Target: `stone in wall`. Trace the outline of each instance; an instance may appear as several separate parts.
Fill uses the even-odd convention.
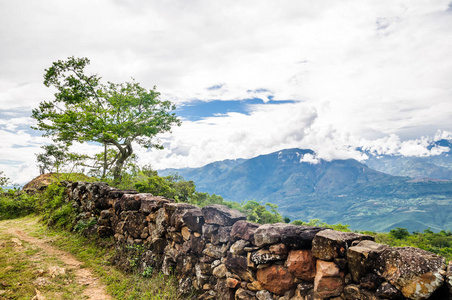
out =
[[[260,249],[252,254],[250,258],[253,263],[257,265],[267,264],[271,262],[280,261],[285,260],[288,256],[284,254],[277,254],[273,253],[268,250],[264,249]]]
[[[444,277],[446,274],[445,258],[420,249],[409,247],[396,247],[387,249],[381,253],[376,262],[376,270],[380,276],[400,290],[405,297],[411,299],[426,299],[437,289],[444,283]]]
[[[262,269],[258,269],[256,274],[257,280],[261,283],[264,288],[273,293],[278,295],[282,295],[291,289],[295,288],[295,277],[282,265],[278,265],[274,264]]]
[[[312,254],[311,250],[291,250],[285,263],[285,264],[289,271],[296,277],[304,281],[313,282],[315,277],[316,271],[316,258]]]
[[[362,277],[363,277],[374,269],[376,260],[382,252],[390,246],[379,244],[369,240],[365,240],[360,242],[355,246],[350,247],[347,252],[347,260],[349,269],[353,279],[357,283],[359,283]]]
[[[149,196],[143,199],[141,199],[140,212],[142,212],[146,214],[153,213],[162,208],[164,204],[169,203],[174,203],[174,200],[165,198],[160,196],[152,196],[152,194],[146,194],[151,196]]]
[[[211,224],[215,224],[225,226],[232,226],[236,222],[242,220],[246,220],[246,216],[242,213],[235,209],[231,209],[223,205],[213,204],[214,205],[209,205],[202,208],[202,212],[204,216],[205,222]]]
[[[138,192],[134,190],[125,190],[113,189],[109,191],[106,197],[108,202],[110,206],[114,207],[116,213],[119,213],[121,210],[121,204],[119,201],[124,194],[137,194]]]
[[[204,219],[204,215],[202,213],[201,209],[197,208],[195,209],[191,209],[187,211],[183,214],[182,218],[187,227],[192,231],[200,233],[202,233],[202,227],[205,223]]]
[[[365,289],[360,288],[360,286],[353,284],[349,285],[344,288],[344,295],[346,300],[379,300],[380,298],[378,297],[373,293]]]
[[[316,273],[314,281],[314,292],[316,296],[322,299],[341,295],[344,289],[345,285],[344,279],[345,275],[334,262],[330,262],[321,260],[316,260]]]
[[[369,240],[373,241],[374,237],[367,235],[360,234],[349,232],[340,232],[329,229],[317,233],[312,243],[312,251],[314,256],[319,259],[330,261],[336,258],[340,258],[345,257],[347,249],[349,248],[354,241]]]
[[[226,257],[225,264],[228,270],[233,273],[238,275],[242,280],[250,282],[254,281],[253,275],[251,271],[248,269],[248,265],[247,258],[243,256],[239,255],[234,255],[230,252],[228,252]]]
[[[387,282],[383,282],[378,288],[375,295],[383,299],[388,299],[395,300],[404,299],[404,298],[401,292],[395,287],[389,283]]]
[[[290,224],[280,223],[274,224],[265,224],[256,229],[254,233],[254,237],[256,246],[262,247],[266,245],[276,244],[281,242],[293,249],[310,249],[314,238],[318,232],[324,230],[323,228],[306,226],[298,226]]]
[[[184,203],[175,203],[171,200],[146,194],[138,194],[134,191],[122,191],[97,183],[68,184],[68,195],[73,197],[74,205],[81,209],[78,218],[85,221],[97,218],[97,234],[101,236],[114,235],[119,248],[128,245],[143,245],[144,253],[138,267],[152,266],[166,274],[176,272],[183,293],[189,293],[192,288],[204,293],[199,299],[250,299],[269,300],[366,299],[370,300],[385,299],[449,299],[452,276],[451,265],[446,275],[444,259],[419,249],[392,248],[374,243],[370,236],[353,233],[337,232],[329,229],[280,223],[261,225],[247,222],[241,213],[218,205],[214,205],[203,209]],[[126,256],[121,261],[129,261]]]
[[[254,223],[248,222],[242,220],[238,220],[232,227],[231,232],[231,237],[234,241],[240,239],[245,240],[249,242],[254,243],[254,234],[256,230],[260,225]]]

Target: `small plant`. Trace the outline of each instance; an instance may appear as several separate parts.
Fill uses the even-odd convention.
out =
[[[136,269],[139,265],[139,263],[143,254],[145,250],[143,246],[142,245],[134,244],[132,245],[126,245],[125,247],[127,250],[129,258],[127,259],[131,268],[132,269]]]
[[[142,273],[143,278],[144,277],[148,277],[148,278],[152,276],[153,270],[154,269],[150,266],[146,266],[148,267],[145,267]]]
[[[96,225],[97,221],[97,220],[93,218],[88,221],[84,220],[79,220],[75,226],[74,225],[73,231],[80,233],[82,233],[84,230],[93,226]]]

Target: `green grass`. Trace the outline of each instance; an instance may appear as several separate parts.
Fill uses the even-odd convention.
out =
[[[21,240],[23,246],[19,246],[14,242],[15,236],[8,234],[0,234],[0,290],[3,291],[0,299],[30,299],[36,295],[36,289],[48,299],[74,299],[74,295],[81,295],[83,288],[74,281],[74,275],[72,270],[67,270],[65,274],[52,277],[49,273],[49,268],[53,266],[61,266],[62,262],[55,255],[47,255],[39,248]]]
[[[90,268],[100,279],[107,287],[108,293],[117,299],[187,299],[179,294],[177,290],[178,285],[177,280],[174,276],[166,276],[156,271],[145,274],[141,272],[125,273],[119,270],[113,265],[112,260],[115,255],[114,242],[110,239],[89,239],[79,234],[73,233],[63,230],[52,228],[48,228],[44,225],[40,225],[34,234],[38,237],[49,237],[53,240],[53,244],[60,249],[71,253],[78,259],[84,263],[84,267]]]

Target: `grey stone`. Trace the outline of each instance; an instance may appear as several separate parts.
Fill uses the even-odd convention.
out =
[[[240,220],[246,220],[246,216],[242,213],[235,209],[232,209],[226,206],[215,204],[209,205],[202,208],[202,212],[204,216],[205,222],[211,224],[215,224],[225,226],[232,226],[236,222]]]
[[[399,248],[389,248],[382,252],[376,262],[377,270],[378,274],[397,288],[406,298],[415,299],[426,299],[437,289],[444,283],[445,269],[446,269],[445,258],[420,249],[409,247],[401,247]]]
[[[355,246],[350,247],[347,251],[347,260],[349,268],[352,278],[355,282],[359,283],[361,278],[371,271],[374,267],[375,262],[381,253],[389,247],[389,246],[372,242],[374,241],[364,240],[366,241],[361,241]]]
[[[341,232],[328,229],[318,232],[314,238],[312,244],[312,251],[314,256],[319,259],[330,261],[336,258],[345,257],[347,249],[349,248],[354,241],[369,240],[373,241],[374,237],[367,235],[360,234],[349,232]]]

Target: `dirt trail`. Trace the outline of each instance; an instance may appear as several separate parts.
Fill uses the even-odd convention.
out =
[[[41,249],[48,255],[53,255],[63,262],[68,270],[73,270],[75,275],[75,279],[78,284],[86,286],[81,296],[86,299],[99,300],[109,300],[113,298],[106,293],[106,288],[93,274],[89,269],[81,268],[82,262],[78,261],[73,255],[67,252],[57,249],[49,244],[49,239],[42,239],[31,236],[27,233],[27,229],[32,228],[37,224],[36,220],[33,220],[24,224],[11,219],[4,228],[0,228],[0,231],[17,236],[18,239],[29,243]]]

